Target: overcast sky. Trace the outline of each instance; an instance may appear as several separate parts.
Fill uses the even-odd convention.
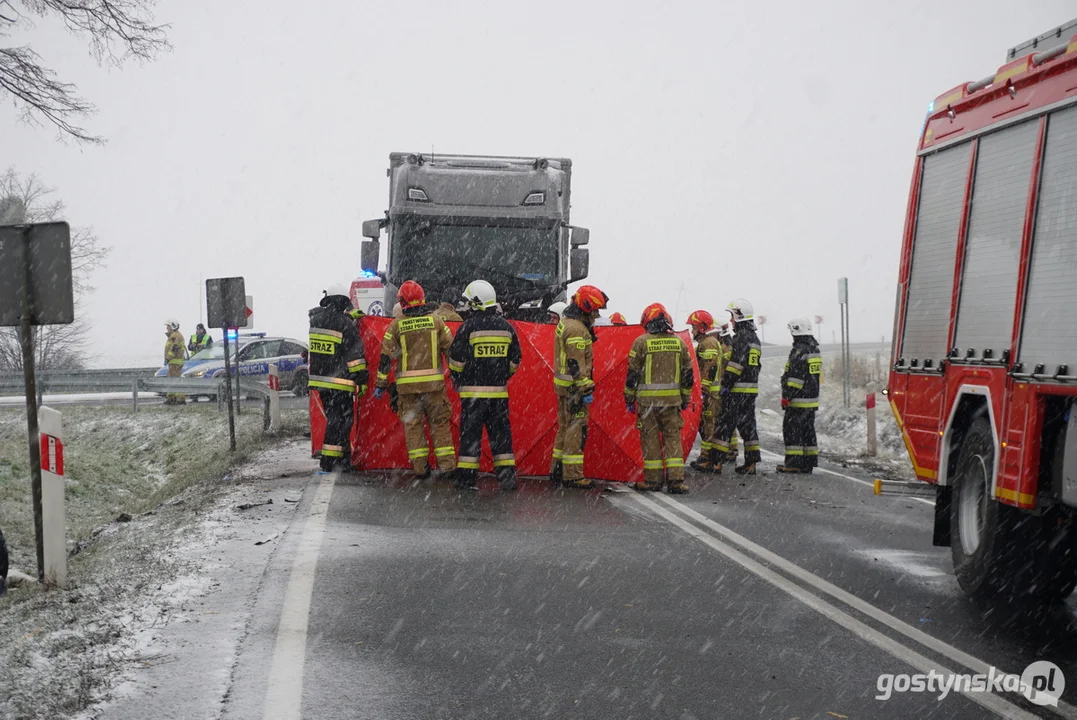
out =
[[[572,157],[574,164],[572,221],[591,230],[591,278],[611,299],[611,307],[634,319],[648,302],[664,301],[680,323],[697,306],[715,311],[736,297],[747,298],[768,321],[766,340],[787,342],[786,321],[795,315],[824,315],[823,340],[838,329],[837,277],[849,277],[853,340],[875,341],[891,333],[901,233],[917,139],[929,101],[946,89],[994,73],[1010,46],[1072,18],[1073,3],[1053,2],[748,2],[316,2],[164,0],[157,19],[171,24],[173,52],[146,66],[100,67],[89,59],[86,44],[46,21],[10,40],[32,44],[48,63],[100,108],[87,127],[109,139],[101,148],[59,143],[53,129],[22,126],[8,103],[0,105],[0,166],[38,173],[67,203],[71,225],[91,225],[114,253],[77,316],[94,323],[94,365],[155,364],[162,354],[164,319],[176,316],[186,336],[199,318],[203,278],[241,274],[255,300],[257,329],[304,338],[308,310],[330,282],[347,282],[359,272],[360,222],[384,214],[389,151]]]

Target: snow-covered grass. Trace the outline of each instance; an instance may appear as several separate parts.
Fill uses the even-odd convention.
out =
[[[0,718],[52,718],[72,715],[93,701],[102,685],[132,657],[147,658],[130,652],[137,635],[130,630],[145,627],[192,591],[184,563],[173,550],[200,519],[198,513],[230,486],[222,479],[256,452],[281,440],[262,435],[262,413],[246,413],[237,419],[237,454],[227,452],[227,421],[211,406],[188,406],[180,408],[148,407],[135,415],[125,407],[64,407],[70,588],[47,592],[35,587],[12,589],[0,603]],[[24,412],[0,409],[0,523],[12,553],[12,566],[33,575],[36,571]],[[301,410],[284,411],[284,436],[297,436],[307,429],[307,413]]]
[[[816,419],[816,426],[822,458],[845,465],[862,465],[871,470],[884,472],[890,479],[915,480],[898,426],[885,396],[877,393],[876,422],[878,447],[876,457],[867,457],[867,414],[865,406],[866,389],[862,385],[851,389],[851,407],[844,408],[841,377],[826,374],[822,387],[819,410]],[[785,361],[776,354],[769,354],[764,358],[760,380],[759,419],[761,435],[780,444],[782,439],[782,414],[780,406],[780,380]],[[875,364],[874,353],[862,355],[864,364]]]

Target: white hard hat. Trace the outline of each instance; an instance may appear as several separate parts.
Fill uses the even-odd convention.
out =
[[[392,314],[394,318],[403,318],[403,313],[401,305],[398,301],[394,306],[392,310]]]
[[[789,321],[787,326],[789,330],[794,337],[799,336],[811,336],[813,333],[811,320],[806,317],[798,317]]]
[[[751,303],[743,299],[736,299],[730,303],[728,309],[733,318],[734,322],[748,321],[753,319],[754,312]]]
[[[548,308],[548,312],[561,316],[565,310],[568,306],[566,302],[560,301],[551,304]]]
[[[497,305],[496,291],[490,283],[484,280],[474,280],[463,290],[462,297],[472,308],[482,310],[491,308]]]
[[[734,330],[733,326],[731,322],[728,322],[721,325],[719,329],[719,335],[722,337],[730,337],[734,336]]]
[[[326,289],[324,291],[326,297],[337,296],[350,297],[350,289],[341,283],[333,283]]]
[[[178,321],[174,318],[169,318],[165,324],[166,328],[173,330],[178,330],[180,326]]]

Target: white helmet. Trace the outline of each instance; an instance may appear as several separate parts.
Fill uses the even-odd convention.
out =
[[[787,326],[789,330],[794,337],[799,336],[811,336],[813,333],[811,320],[806,317],[798,317],[789,321]]]
[[[484,280],[473,280],[463,291],[462,296],[469,306],[478,310],[484,310],[497,306],[496,292],[493,286],[488,282]]]
[[[551,304],[548,308],[548,312],[556,315],[561,316],[568,306],[566,302],[559,301]]]
[[[721,325],[719,329],[719,335],[722,337],[734,337],[734,330],[733,325],[730,321]]]
[[[324,290],[325,297],[340,296],[350,298],[350,290],[343,283],[334,283]]]
[[[398,301],[393,307],[392,314],[394,318],[400,318],[404,317],[401,305]]]
[[[170,318],[165,322],[165,327],[169,330],[178,330],[180,326],[178,321],[174,318]]]
[[[729,304],[728,309],[733,318],[733,322],[739,322],[753,320],[753,307],[748,301],[741,299],[736,299]]]

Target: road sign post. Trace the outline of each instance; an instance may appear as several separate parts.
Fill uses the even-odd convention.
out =
[[[841,342],[841,354],[843,370],[843,395],[844,407],[850,407],[850,390],[851,354],[849,345],[848,310],[848,278],[838,278],[838,299],[840,308]]]
[[[760,315],[758,318],[759,322],[760,334],[760,343],[765,342],[765,326],[768,319],[764,316]]]
[[[268,399],[269,409],[269,432],[276,433],[280,431],[281,423],[281,414],[280,399],[279,395],[280,387],[278,368],[276,364],[270,364],[268,380],[270,391]]]
[[[19,327],[26,400],[32,500],[35,526],[35,540],[39,580],[45,580],[45,557],[42,500],[42,474],[38,419],[38,396],[35,373],[33,331],[34,326],[73,323],[74,317],[70,230],[66,222],[7,225],[0,226],[0,326]],[[9,197],[0,202],[5,209],[5,220],[19,222],[24,218],[24,207]],[[17,206],[17,211],[11,213],[10,208]]]
[[[207,324],[211,327],[222,329],[224,334],[225,378],[224,386],[228,409],[230,447],[231,451],[235,451],[235,408],[231,387],[231,368],[229,342],[229,329],[241,326],[247,320],[247,309],[244,278],[240,277],[206,279],[207,315]]]

